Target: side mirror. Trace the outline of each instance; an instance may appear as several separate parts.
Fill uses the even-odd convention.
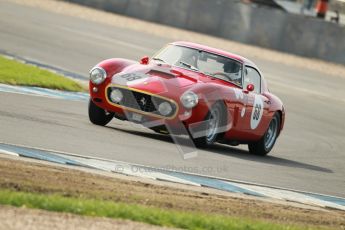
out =
[[[247,87],[247,91],[250,92],[254,91],[254,87],[255,88],[253,84],[248,84]]]
[[[147,56],[145,56],[141,58],[140,63],[140,64],[147,65],[149,62],[149,57]]]
[[[248,93],[254,91],[254,87],[255,88],[253,84],[250,83],[250,85],[249,83],[244,91],[243,89],[244,93]]]

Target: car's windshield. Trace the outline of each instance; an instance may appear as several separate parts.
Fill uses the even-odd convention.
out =
[[[157,54],[153,58],[154,60],[163,62],[175,66],[201,72],[209,76],[231,82],[237,85],[242,86],[242,64],[236,60],[204,51],[181,46],[169,45],[164,48]]]

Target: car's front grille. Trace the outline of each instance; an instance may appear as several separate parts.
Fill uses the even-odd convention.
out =
[[[108,87],[107,90],[107,96],[109,101],[120,106],[129,108],[148,113],[152,113],[156,115],[166,117],[170,117],[174,115],[177,109],[175,103],[172,103],[171,100],[166,99],[152,95],[132,90],[125,88],[113,86],[114,87]],[[161,115],[158,110],[158,105],[163,102],[168,102],[172,107],[172,112],[165,116]],[[111,100],[110,93],[115,89],[119,90],[123,93],[123,98],[121,102],[117,103]]]

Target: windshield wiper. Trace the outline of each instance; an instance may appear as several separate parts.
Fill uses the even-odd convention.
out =
[[[200,71],[200,70],[194,66],[188,63],[181,61],[178,62],[192,70],[197,71],[201,72]]]
[[[167,62],[160,58],[157,58],[155,57],[151,59],[155,60],[160,61],[164,63],[168,63]]]

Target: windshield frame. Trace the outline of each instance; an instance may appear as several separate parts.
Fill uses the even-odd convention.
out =
[[[241,83],[240,85],[235,83],[234,81],[226,80],[217,77],[206,73],[198,69],[199,70],[197,70],[190,68],[185,67],[178,65],[171,64],[164,61],[164,63],[168,64],[174,67],[181,68],[186,70],[195,72],[200,73],[208,77],[215,79],[224,81],[230,83],[239,87],[242,89],[243,89],[244,68],[245,67],[244,63],[240,61],[230,57],[213,52],[208,51],[204,49],[193,48],[193,47],[181,45],[172,44],[168,44],[162,48],[157,52],[153,55],[151,59],[158,58],[159,54],[164,51],[167,47],[171,46],[187,48],[198,51],[200,51],[214,55],[226,58],[236,62],[240,64],[241,66]],[[159,61],[161,60],[156,60]]]

